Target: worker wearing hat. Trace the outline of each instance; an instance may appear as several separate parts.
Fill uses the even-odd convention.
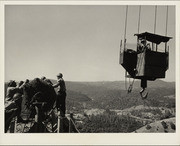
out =
[[[144,39],[143,38],[139,44],[138,42],[138,48],[137,52],[140,53],[142,53],[144,51],[146,44],[146,40]]]
[[[57,91],[57,98],[56,105],[57,109],[62,111],[63,115],[65,115],[66,107],[65,103],[66,99],[66,87],[65,82],[63,78],[63,74],[61,73],[60,72],[57,76],[57,83],[52,86],[55,88],[59,87],[59,89]]]

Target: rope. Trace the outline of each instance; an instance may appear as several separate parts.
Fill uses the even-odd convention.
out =
[[[138,66],[139,64],[140,64],[140,65],[139,70],[140,70],[142,65],[142,60],[141,63],[141,64],[139,63],[140,61],[141,60],[143,59],[142,56],[144,57],[144,55],[140,54],[140,59],[138,60]],[[129,87],[130,89],[131,87],[131,91],[132,90],[134,82],[135,82],[135,78],[133,78],[133,80]],[[130,92],[128,92],[127,91],[125,98],[127,97]],[[138,98],[137,98],[134,103],[136,103],[138,100]],[[134,108],[135,109],[138,105],[135,105]],[[126,104],[127,107],[128,103],[128,101]],[[138,70],[138,74],[139,76],[139,72]],[[129,89],[127,90],[129,91]]]
[[[157,4],[155,7],[155,15],[154,28],[154,35],[156,32],[156,23],[157,11]]]
[[[70,116],[69,119],[69,127],[70,125],[70,120],[74,126],[75,129],[79,134],[80,132],[77,128],[74,122],[71,118]],[[66,119],[68,117],[60,117],[60,119]],[[58,125],[57,128],[55,131],[59,130],[58,129]],[[70,131],[69,130],[69,132],[70,132]]]
[[[76,126],[74,122],[71,118],[70,116],[70,120],[74,126],[75,130],[79,133],[81,132],[76,128]]]
[[[121,56],[122,44],[122,39],[120,42],[120,46],[119,59],[119,64],[121,64]]]
[[[140,18],[141,18],[141,6],[139,6],[139,18],[138,18],[138,34],[139,34],[139,30],[140,30],[140,21],[141,19]],[[129,85],[129,90],[132,90],[133,85],[135,81],[135,78],[133,79],[132,83]],[[143,55],[141,54],[139,61],[141,60],[141,56]],[[138,65],[139,65],[139,62],[138,62]],[[139,75],[139,72],[138,72],[138,75]],[[130,83],[130,80],[129,80],[129,83]],[[126,90],[127,90],[127,87],[126,87]],[[127,14],[127,13],[126,13]],[[126,16],[127,17],[127,16]],[[137,69],[137,68],[136,68]],[[127,86],[127,85],[126,85]]]
[[[139,68],[138,73],[136,76],[139,76],[142,65],[142,60],[144,58],[145,54],[143,53],[140,54],[140,59],[138,61],[136,69],[136,71],[138,67]],[[129,89],[130,87],[132,91],[132,89],[136,78],[133,78],[133,80],[129,87]],[[143,54],[144,54],[144,55],[143,56]],[[139,65],[140,64],[140,67]],[[140,62],[140,61],[141,61],[141,62]]]

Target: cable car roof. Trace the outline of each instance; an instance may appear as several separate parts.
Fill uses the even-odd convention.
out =
[[[147,32],[143,32],[145,33],[135,34],[134,35],[138,37],[138,39],[142,40],[140,39],[146,39],[146,40],[154,43],[159,44],[162,42],[167,42],[171,39],[173,38],[171,37],[163,36],[151,33]]]

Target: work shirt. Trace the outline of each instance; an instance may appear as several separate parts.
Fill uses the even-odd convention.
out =
[[[51,85],[52,85],[52,84],[51,80],[47,79],[44,80],[44,81]]]
[[[58,78],[58,83],[52,86],[55,87],[53,88],[59,87],[58,92],[66,92],[66,86],[64,81],[61,77],[59,80]]]
[[[19,90],[19,88],[15,87],[8,87],[7,90],[6,97],[9,98],[13,98],[14,94],[18,92]]]

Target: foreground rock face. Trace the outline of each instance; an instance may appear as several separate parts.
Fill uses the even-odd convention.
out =
[[[176,130],[175,117],[167,119],[166,119],[159,121],[155,121],[157,122],[152,123],[140,128],[140,129],[137,130],[132,133],[174,133]]]

